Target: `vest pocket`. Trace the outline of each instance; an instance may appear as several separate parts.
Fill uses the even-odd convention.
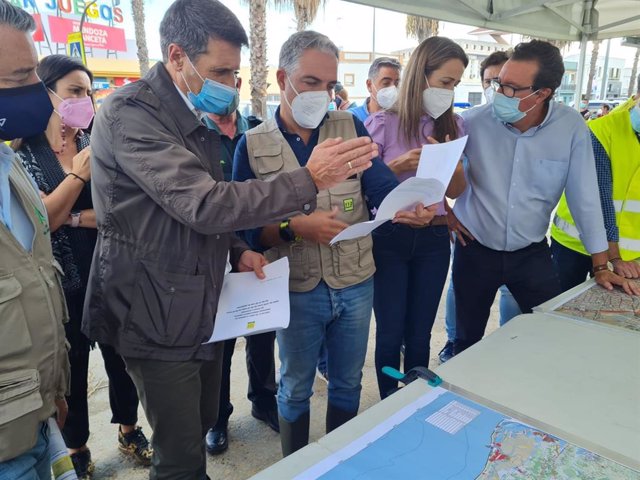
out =
[[[24,369],[0,375],[0,437],[2,437],[3,426],[8,423],[24,415],[37,410],[42,407],[43,403],[39,390],[40,386],[39,372],[35,369]]]
[[[309,266],[310,261],[308,247],[304,242],[290,242],[290,243],[279,245],[265,252],[265,256],[270,263],[284,257],[288,257],[290,270],[290,282],[297,281],[304,281],[309,280],[310,271]]]
[[[282,145],[265,145],[254,150],[254,158],[257,165],[258,175],[259,179],[265,176],[270,176],[281,171],[284,167],[284,160],[282,156]]]
[[[127,322],[126,330],[133,332],[138,338],[134,341],[170,347],[196,347],[203,339],[202,326],[212,322],[204,318],[204,295],[205,277],[201,275],[188,275],[164,271],[146,261],[141,260],[133,294],[133,299]]]
[[[361,270],[371,266],[373,264],[372,245],[372,240],[370,235],[357,239],[341,241],[331,248],[334,274],[338,277],[351,276],[356,276],[361,273]]]
[[[32,345],[24,309],[19,298],[22,292],[22,286],[14,275],[0,277],[0,359],[8,358],[26,351],[30,349]]]
[[[43,401],[40,391],[39,372],[35,369],[23,369],[0,375],[0,462],[14,458],[28,450],[35,444],[37,433],[37,428],[40,421],[36,412],[43,407]]]

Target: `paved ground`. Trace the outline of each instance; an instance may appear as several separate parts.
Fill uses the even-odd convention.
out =
[[[233,357],[232,380],[232,400],[235,410],[229,425],[230,447],[225,454],[215,457],[209,456],[207,470],[212,479],[244,480],[281,459],[279,436],[261,422],[252,418],[250,414],[250,402],[246,399],[247,377],[244,359],[244,340],[239,340]],[[142,480],[148,478],[147,470],[136,466],[116,449],[117,427],[110,424],[107,381],[99,352],[95,351],[91,354],[90,377],[90,390],[91,436],[88,444],[96,465],[95,480],[104,479]],[[372,320],[367,358],[365,364],[360,412],[365,410],[379,401],[374,365],[375,321]],[[323,436],[326,404],[326,383],[317,379],[314,387],[315,393],[312,399],[312,414],[310,440],[314,441]],[[444,330],[444,294],[432,334],[430,366],[438,365],[437,354],[447,340]],[[497,328],[497,301],[493,306],[488,332]],[[140,420],[147,434],[151,433],[144,417],[144,412],[140,409]]]

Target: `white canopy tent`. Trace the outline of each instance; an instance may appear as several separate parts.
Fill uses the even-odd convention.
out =
[[[354,2],[405,13],[495,30],[507,31],[540,38],[575,41],[581,42],[575,103],[579,105],[580,91],[584,75],[587,41],[640,35],[640,0],[393,0],[356,0]]]

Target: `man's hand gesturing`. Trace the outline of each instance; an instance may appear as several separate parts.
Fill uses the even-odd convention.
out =
[[[315,147],[306,166],[309,171],[314,182],[319,190],[324,190],[330,188],[367,169],[372,165],[372,159],[378,156],[378,145],[367,136],[344,141],[340,138],[327,139]]]

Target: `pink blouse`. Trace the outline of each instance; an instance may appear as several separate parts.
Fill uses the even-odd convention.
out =
[[[365,126],[373,140],[378,144],[381,159],[387,164],[394,159],[410,150],[417,148],[421,148],[427,141],[427,137],[433,134],[434,123],[432,118],[426,114],[421,117],[421,127],[423,142],[419,142],[414,138],[409,142],[400,134],[399,127],[399,117],[394,113],[386,111],[380,111],[368,117],[365,122]],[[458,130],[458,137],[465,136],[464,124],[463,119],[457,115],[455,117]],[[400,182],[415,176],[415,172],[406,172],[396,176]],[[445,215],[444,200],[439,205],[437,215]]]

